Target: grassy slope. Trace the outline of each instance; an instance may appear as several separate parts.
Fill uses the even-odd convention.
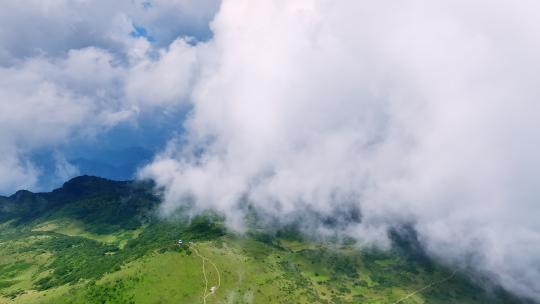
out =
[[[189,223],[184,220],[166,222],[139,215],[145,214],[145,208],[130,211],[134,215],[123,217],[116,206],[128,198],[141,206],[152,205],[153,199],[146,205],[139,192],[131,189],[111,195],[108,190],[95,197],[76,197],[66,205],[60,205],[46,214],[30,217],[23,221],[4,218],[0,226],[0,304],[10,303],[203,303],[204,283],[201,259],[189,247],[179,248],[173,244],[175,239],[195,240],[197,251],[217,265],[220,274],[221,286],[216,293],[207,297],[208,303],[391,303],[428,284],[448,277],[452,272],[406,251],[394,250],[387,253],[359,249],[352,245],[326,244],[304,241],[296,237],[279,238],[259,233],[241,237],[225,232],[217,218],[208,216],[200,217]],[[462,275],[458,274],[450,280],[415,295],[401,303],[519,303],[505,294],[500,294],[495,298],[488,295]],[[217,285],[218,276],[214,269],[206,262],[209,286]],[[139,220],[137,225],[132,218],[135,214]]]

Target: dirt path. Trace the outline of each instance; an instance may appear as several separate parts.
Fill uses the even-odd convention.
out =
[[[445,282],[451,279],[455,276],[457,271],[454,271],[451,275],[445,278],[438,281],[433,282],[415,291],[400,299],[395,302],[391,303],[393,304],[397,304],[401,303],[407,299],[415,295],[416,294],[435,286]]]
[[[189,246],[202,261],[202,268],[203,274],[205,281],[205,288],[203,294],[203,304],[206,304],[206,298],[210,295],[215,293],[219,288],[221,284],[221,276],[218,268],[214,262],[200,254],[199,250],[193,245]],[[205,263],[206,261],[210,263],[214,268],[215,269],[218,276],[218,283],[213,292],[208,292],[208,279],[206,274]]]

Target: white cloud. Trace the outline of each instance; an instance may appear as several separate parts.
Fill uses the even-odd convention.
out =
[[[196,53],[195,48],[191,46],[183,39],[177,39],[168,48],[160,51],[158,60],[145,56],[136,61],[130,69],[126,81],[126,94],[129,101],[143,105],[160,105],[173,104],[186,99],[189,93],[196,61]]]
[[[70,163],[59,153],[58,152],[55,156],[55,161],[56,165],[55,170],[55,174],[54,174],[57,178],[59,182],[64,182],[71,178],[76,177],[79,173],[79,171],[77,167]]]
[[[190,36],[205,38],[209,35],[208,23],[212,18],[219,5],[219,0],[200,0],[196,1],[180,0],[120,0],[116,1],[100,0],[95,1],[45,0],[31,0],[27,1],[7,0],[2,3],[0,14],[0,64],[10,64],[25,58],[38,55],[57,56],[65,53],[69,50],[90,47],[102,48],[120,54],[127,52],[131,46],[131,33],[135,26],[145,29],[159,47],[165,47],[179,37]]]
[[[28,60],[23,64],[6,68],[0,68],[0,136],[0,149],[4,150],[3,156],[7,159],[0,163],[0,170],[13,173],[9,174],[1,174],[0,191],[4,192],[11,191],[20,187],[29,188],[34,187],[40,172],[27,160],[25,155],[36,148],[60,143],[66,140],[81,128],[94,128],[99,127],[101,123],[99,118],[110,113],[114,112],[114,105],[103,107],[99,98],[95,96],[91,84],[91,77],[86,81],[85,75],[96,72],[103,73],[104,81],[111,72],[109,65],[102,62],[107,60],[107,54],[93,49],[87,49],[71,52],[67,58],[60,60],[50,60],[39,58]],[[92,65],[85,65],[83,61],[91,61]]]
[[[194,87],[192,116],[186,123],[187,133],[181,145],[173,144],[141,175],[154,178],[167,189],[164,208],[170,211],[189,199],[195,201],[198,209],[212,208],[226,213],[232,226],[241,227],[239,200],[246,198],[259,209],[283,219],[309,209],[326,217],[352,204],[361,210],[362,223],[350,223],[346,230],[359,238],[379,238],[383,230],[397,223],[412,222],[430,253],[493,275],[508,289],[539,300],[540,256],[539,193],[536,183],[540,179],[539,104],[538,72],[540,64],[536,54],[540,51],[537,2],[483,1],[472,3],[465,1],[430,2],[426,1],[339,2],[321,1],[225,1],[212,25],[214,37],[208,44],[197,47],[201,71]],[[475,263],[467,262],[472,255]]]
[[[22,189],[34,186],[37,181],[37,175],[38,173],[36,169],[32,164],[21,159],[14,151],[10,151],[4,148],[1,151],[3,156],[0,161],[0,176],[9,176],[9,178],[0,178],[0,189]]]
[[[0,15],[0,150],[4,153],[0,165],[0,189],[0,193],[8,193],[21,188],[36,189],[40,168],[31,163],[28,156],[31,152],[41,148],[52,148],[69,142],[76,137],[91,137],[127,120],[134,120],[143,111],[152,111],[158,108],[174,108],[184,104],[192,75],[192,66],[195,59],[192,43],[197,39],[207,39],[208,24],[220,2],[213,0],[206,0],[193,3],[184,0],[158,1],[31,1],[23,2],[10,0],[2,4]],[[68,176],[75,171],[57,157],[57,178]],[[138,31],[147,31],[133,35]]]

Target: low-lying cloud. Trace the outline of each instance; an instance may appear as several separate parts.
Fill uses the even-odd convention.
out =
[[[345,221],[344,231],[359,239],[385,242],[384,231],[397,224],[412,222],[428,252],[452,263],[465,264],[493,277],[506,288],[521,295],[540,300],[540,211],[538,182],[540,178],[540,115],[539,58],[540,48],[539,3],[532,1],[412,1],[254,1],[223,1],[220,11],[212,23],[213,39],[196,46],[196,65],[189,94],[193,109],[185,125],[187,131],[141,172],[141,176],[153,178],[166,189],[163,210],[172,211],[189,201],[199,210],[210,208],[224,213],[232,227],[242,228],[241,202],[247,201],[262,212],[285,219],[308,210],[324,217],[358,208],[362,221]]]

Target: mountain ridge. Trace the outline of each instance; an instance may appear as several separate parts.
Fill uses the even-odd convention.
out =
[[[0,304],[29,303],[199,303],[203,281],[201,277],[201,261],[189,246],[174,244],[180,239],[195,242],[200,255],[211,260],[221,273],[223,284],[215,294],[206,292],[207,303],[368,303],[376,304],[399,303],[489,303],[530,303],[514,297],[498,287],[489,292],[465,272],[456,273],[426,256],[421,249],[413,230],[402,229],[390,235],[394,246],[390,251],[381,251],[333,241],[315,242],[293,228],[279,227],[269,230],[253,226],[242,236],[227,230],[220,215],[210,212],[192,217],[181,213],[167,220],[159,217],[157,211],[161,200],[152,181],[118,181],[92,176],[80,176],[65,182],[63,186],[50,192],[33,193],[22,189],[7,197],[0,198]],[[211,272],[205,280],[212,282],[216,274]],[[185,283],[180,286],[173,283],[180,279]],[[436,288],[424,288],[440,281]],[[239,276],[247,278],[237,284]]]

